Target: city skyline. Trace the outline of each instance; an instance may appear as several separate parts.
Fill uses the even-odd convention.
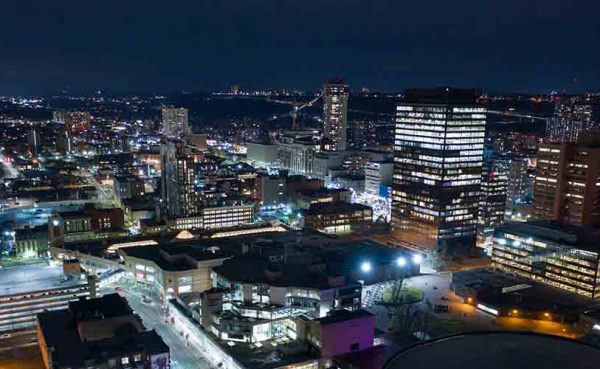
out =
[[[0,14],[0,198],[0,369],[79,369],[102,368],[205,369],[347,369],[536,367],[542,347],[546,361],[561,369],[595,362],[600,356],[600,62],[599,3],[508,0],[501,2],[461,1],[401,2],[390,0],[306,0],[301,2],[230,0],[105,2],[8,0]]]
[[[273,88],[317,89],[324,79],[339,76],[357,89],[364,87],[380,91],[397,91],[410,87],[434,87],[448,85],[481,89],[493,92],[530,92],[541,93],[555,91],[578,92],[593,90],[600,82],[597,70],[599,52],[593,47],[585,49],[585,57],[573,58],[582,51],[579,45],[597,45],[600,41],[594,17],[600,9],[599,3],[583,4],[557,0],[537,4],[513,0],[498,4],[472,3],[401,4],[382,0],[366,3],[340,1],[289,3],[266,2],[259,5],[237,1],[224,4],[214,2],[174,2],[165,8],[155,1],[147,2],[142,9],[133,4],[118,4],[119,11],[114,12],[110,1],[93,7],[72,2],[27,4],[8,2],[0,19],[0,33],[6,41],[0,48],[1,93],[52,93],[62,90],[82,91],[105,90],[130,91],[201,91],[224,90],[237,83],[242,89]]]

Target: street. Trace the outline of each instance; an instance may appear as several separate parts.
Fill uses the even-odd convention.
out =
[[[199,350],[188,347],[188,341],[176,329],[174,325],[167,321],[161,303],[154,300],[150,303],[142,302],[142,293],[140,289],[133,287],[128,287],[119,292],[122,296],[126,297],[130,305],[134,310],[142,319],[143,323],[147,329],[154,329],[163,339],[170,348],[171,358],[173,363],[170,369],[202,369],[211,367],[206,359]],[[115,291],[103,291],[103,293],[110,293]]]

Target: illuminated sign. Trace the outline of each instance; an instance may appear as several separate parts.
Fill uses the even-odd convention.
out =
[[[502,293],[507,293],[522,290],[528,288],[532,287],[531,286],[526,284],[518,284],[520,285],[509,286],[511,287],[506,287],[502,288]]]
[[[496,309],[490,308],[482,304],[477,304],[477,308],[483,311],[497,316],[498,315],[498,311]]]

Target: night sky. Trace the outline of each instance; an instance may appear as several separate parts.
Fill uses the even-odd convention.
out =
[[[2,0],[0,6],[0,93],[50,93],[67,88],[76,91],[99,89],[114,91],[194,91],[226,89],[234,82],[245,88],[290,88],[317,89],[327,77],[339,76],[347,80],[353,88],[368,87],[374,90],[398,91],[406,87],[426,87],[446,85],[479,88],[493,92],[536,92],[597,90],[600,86],[600,0],[475,0],[471,1],[381,0],[261,0],[170,0],[166,1],[138,0],[71,1],[53,0]]]

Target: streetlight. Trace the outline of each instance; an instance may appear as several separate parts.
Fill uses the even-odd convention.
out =
[[[415,254],[412,258],[413,263],[418,264],[419,264],[423,261],[423,257],[419,254]]]
[[[406,265],[406,259],[403,257],[398,257],[396,261],[398,266],[402,266]]]
[[[370,262],[363,262],[360,267],[362,272],[368,273],[369,272],[372,270],[372,266]]]

